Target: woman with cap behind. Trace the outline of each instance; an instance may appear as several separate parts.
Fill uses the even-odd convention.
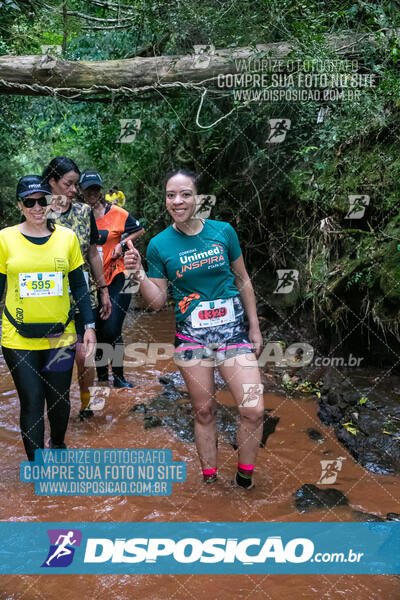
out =
[[[84,262],[83,271],[89,288],[91,303],[94,313],[97,309],[97,299],[96,288],[98,289],[101,307],[100,314],[102,319],[107,319],[111,311],[111,304],[101,261],[97,251],[98,232],[95,221],[88,206],[79,202],[75,201],[80,172],[74,161],[66,157],[58,156],[53,159],[43,171],[43,181],[51,186],[52,193],[60,198],[61,202],[55,215],[56,222],[73,230],[78,238]],[[80,416],[82,420],[93,415],[89,408],[90,396],[89,386],[93,385],[94,373],[93,367],[85,367],[85,356],[81,342],[85,329],[85,324],[79,310],[75,316],[75,321],[78,338],[76,357],[81,404]]]
[[[131,295],[127,293],[122,293],[125,281],[125,269],[123,259],[123,248],[128,240],[133,241],[143,234],[144,230],[139,221],[124,209],[105,201],[102,192],[103,181],[99,173],[94,170],[85,170],[80,177],[80,185],[85,202],[91,207],[94,215],[99,232],[98,250],[103,262],[104,272],[112,305],[111,317],[103,321],[98,314],[96,322],[96,329],[99,343],[107,343],[112,345],[114,358],[111,362],[114,387],[133,387],[130,383],[125,380],[123,372],[123,351],[115,352],[116,346],[123,347],[122,328],[126,313],[129,307]],[[97,366],[98,381],[103,382],[108,382],[108,365]],[[99,361],[101,357],[100,350],[95,358]],[[121,364],[114,364],[118,356]],[[123,242],[121,236],[125,236]],[[104,356],[102,362],[106,361]]]
[[[77,237],[70,229],[57,225],[47,217],[48,212],[46,196],[52,191],[37,175],[28,175],[19,180],[17,188],[17,202],[24,219],[20,224],[0,230],[0,298],[7,280],[7,295],[2,321],[2,349],[5,360],[13,378],[20,400],[20,426],[24,445],[29,460],[34,460],[34,451],[44,447],[44,406],[46,401],[50,430],[49,448],[65,448],[64,438],[68,423],[70,409],[69,392],[74,361],[76,337],[68,290],[68,283],[87,325],[83,340],[83,346],[87,357],[94,352],[96,342],[95,329],[89,325],[94,321],[88,291],[82,269],[83,261]]]

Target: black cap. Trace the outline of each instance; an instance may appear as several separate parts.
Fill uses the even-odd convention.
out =
[[[84,190],[91,186],[98,186],[103,187],[103,181],[99,173],[95,170],[85,170],[81,175],[79,182],[82,190]]]
[[[51,194],[51,187],[47,184],[43,183],[42,178],[38,175],[28,175],[23,177],[18,181],[16,193],[17,197],[23,198],[31,194],[41,192],[45,194]]]

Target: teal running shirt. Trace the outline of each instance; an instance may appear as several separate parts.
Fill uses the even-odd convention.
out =
[[[237,234],[232,226],[226,222],[206,219],[202,231],[196,235],[188,235],[174,229],[172,225],[153,238],[148,245],[147,252],[148,277],[168,279],[171,285],[175,306],[176,320],[181,321],[187,317],[201,301],[230,298],[240,294],[234,282],[235,277],[230,268],[230,264],[242,255]]]

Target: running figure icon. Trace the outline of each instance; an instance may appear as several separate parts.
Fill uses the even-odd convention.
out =
[[[55,558],[60,558],[67,555],[72,554],[72,550],[66,546],[71,545],[78,543],[76,542],[78,541],[73,539],[74,533],[73,531],[69,531],[67,535],[60,535],[55,543],[58,546],[54,553],[50,556],[46,562],[47,565],[50,566],[50,562]],[[64,540],[61,543],[60,540]]]
[[[76,549],[81,545],[82,537],[82,531],[78,529],[51,529],[46,531],[50,542],[50,546],[46,558],[41,567],[46,568],[59,568],[68,567],[72,563]]]

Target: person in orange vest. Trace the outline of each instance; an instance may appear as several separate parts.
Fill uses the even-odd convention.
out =
[[[99,343],[108,343],[115,347],[122,344],[122,327],[131,299],[131,294],[123,292],[126,272],[123,259],[123,249],[127,240],[134,241],[144,233],[144,229],[138,220],[127,211],[114,203],[106,202],[102,193],[102,178],[96,170],[87,170],[82,173],[80,180],[80,185],[85,202],[91,207],[99,233],[97,248],[102,259],[105,277],[108,288],[112,306],[112,311],[110,317],[104,321],[97,317],[96,324],[97,339]],[[112,359],[111,364],[115,388],[133,387],[123,376],[123,364],[113,364],[116,359]],[[97,373],[99,382],[108,382],[108,366],[97,366]],[[96,358],[99,363],[100,354],[98,353]],[[123,357],[123,351],[119,355]]]

